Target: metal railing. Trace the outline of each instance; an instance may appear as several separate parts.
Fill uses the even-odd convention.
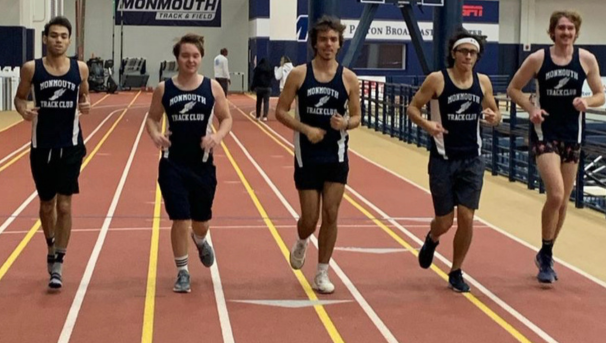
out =
[[[521,112],[511,99],[504,96],[496,96],[497,103],[503,115],[503,122],[497,127],[482,126],[482,154],[488,170],[494,175],[506,176],[512,182],[521,182],[527,184],[528,189],[538,189],[542,194],[545,190],[537,170],[535,161],[529,147],[530,122],[527,114]],[[407,107],[419,86],[415,84],[400,84],[361,80],[361,101],[362,125],[405,142],[430,149],[431,137],[423,130],[412,122],[406,114]],[[598,109],[589,109],[588,114],[604,116],[602,120],[595,118],[587,118],[584,141],[575,188],[571,196],[577,208],[588,207],[606,213],[606,110]],[[427,117],[426,107],[422,114]]]

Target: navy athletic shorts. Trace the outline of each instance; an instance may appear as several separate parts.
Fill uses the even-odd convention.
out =
[[[159,175],[158,180],[164,201],[166,210],[171,220],[184,220],[207,221],[212,218],[212,208],[217,182],[215,165],[208,163],[202,163],[192,166],[179,163],[162,157],[159,164]]]

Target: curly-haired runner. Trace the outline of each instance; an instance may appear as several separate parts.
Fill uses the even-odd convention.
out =
[[[408,114],[414,123],[420,126],[433,137],[428,170],[435,215],[423,246],[418,255],[421,268],[429,268],[432,263],[435,250],[439,242],[439,238],[450,229],[454,222],[455,206],[457,210],[457,230],[454,240],[454,253],[452,266],[449,276],[449,287],[458,292],[469,292],[469,287],[463,278],[461,268],[472,241],[474,212],[478,208],[483,183],[484,165],[481,155],[481,142],[480,121],[497,126],[502,118],[494,98],[491,80],[485,75],[474,72],[474,67],[484,51],[484,39],[461,29],[451,37],[447,56],[448,68],[430,74],[414,97],[408,108]],[[431,100],[431,117],[428,121],[421,116],[421,109]]]
[[[322,209],[322,220],[319,236],[319,254],[318,265],[313,287],[320,293],[332,293],[335,289],[328,276],[328,268],[337,237],[337,217],[349,170],[347,151],[348,147],[348,130],[358,127],[360,122],[360,111],[359,88],[357,77],[351,70],[345,68],[336,61],[336,56],[343,44],[343,32],[345,28],[338,19],[324,16],[310,30],[311,44],[316,54],[312,61],[293,69],[289,75],[278,103],[275,117],[286,126],[295,131],[295,168],[294,177],[301,205],[301,216],[298,222],[298,239],[295,243],[290,255],[290,264],[295,269],[300,269],[304,263],[309,238],[314,232]],[[288,112],[295,96],[297,100],[296,118],[291,117]]]

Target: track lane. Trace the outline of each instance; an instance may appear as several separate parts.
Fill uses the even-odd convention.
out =
[[[94,232],[72,235],[66,257],[64,272],[64,286],[60,292],[49,292],[46,285],[48,280],[45,259],[46,251],[42,235],[38,235],[39,239],[33,244],[26,244],[0,283],[0,301],[5,309],[0,316],[0,332],[6,333],[6,337],[12,341],[47,341],[51,337],[58,338],[87,261],[98,234]],[[109,139],[101,146],[98,154],[90,162],[90,167],[83,170],[80,179],[81,194],[74,197],[73,206],[73,228],[86,227],[100,227],[112,196],[110,189],[116,185],[121,172],[121,168],[106,168],[107,164],[114,165],[123,164],[127,157],[127,153],[118,140]],[[108,137],[114,137],[115,132],[120,132],[122,136],[134,136],[136,132],[135,125],[130,125],[122,119]],[[36,203],[30,206],[38,207]],[[32,327],[38,328],[32,331]],[[17,235],[6,235],[12,237]]]
[[[582,339],[593,341],[604,335],[606,329],[599,318],[604,317],[606,308],[602,300],[604,296],[604,287],[567,268],[556,265],[558,273],[565,276],[566,284],[559,282],[551,289],[545,289],[536,282],[536,268],[532,262],[535,252],[495,230],[487,228],[483,221],[479,221],[474,240],[464,270],[489,289],[505,303],[529,321],[528,327],[537,326],[539,331],[547,333],[546,339],[566,341]],[[367,161],[354,154],[350,154],[350,165],[353,170],[366,170],[361,173],[351,173],[351,184],[370,201],[386,212],[387,217],[432,217],[431,198],[426,191],[371,164]],[[410,228],[420,243],[424,239],[429,226]],[[442,244],[437,251],[450,259],[452,253],[452,244]],[[564,302],[569,310],[565,311],[557,320],[552,315]],[[288,133],[281,125],[270,121],[270,125],[286,137]],[[509,316],[505,311],[495,304],[492,308],[501,316]],[[445,242],[451,243],[453,232],[444,237]],[[426,202],[425,206],[417,209],[413,203]],[[568,330],[572,322],[580,331]],[[402,189],[400,196],[393,194],[394,189]],[[369,183],[366,175],[373,175],[373,182]],[[408,239],[409,237],[396,230],[400,237]],[[440,266],[447,270],[448,266],[438,261]],[[484,256],[492,256],[489,260]]]
[[[446,327],[442,336],[438,334],[431,337],[437,341],[454,337],[460,340],[470,341],[476,338],[481,339],[492,337],[503,336],[503,341],[512,341],[512,336],[503,335],[502,329],[463,298],[454,296],[452,292],[444,287],[429,299],[417,283],[411,285],[398,281],[398,274],[401,281],[410,277],[422,284],[432,279],[437,279],[433,273],[427,275],[417,266],[416,258],[408,253],[403,253],[398,255],[388,254],[381,255],[361,254],[337,250],[334,255],[355,283],[360,283],[360,289],[381,316],[399,339],[427,340],[427,333],[431,328],[431,323],[423,322],[426,318],[421,317],[418,322],[413,320],[402,323],[401,318],[404,313],[409,314],[420,312],[430,312],[432,318],[440,318],[441,326]],[[395,248],[403,248],[379,230],[376,226],[373,230],[368,228],[340,230],[338,247]],[[292,204],[297,204],[298,200],[292,181],[292,168],[288,179],[274,172],[276,168],[271,166],[273,162],[264,156],[266,154],[275,157],[285,150],[274,142],[275,149],[265,146],[264,151],[257,154],[261,164],[289,200]],[[346,224],[360,222],[360,212],[344,200],[341,205],[340,222]],[[484,330],[481,334],[461,330],[461,319],[450,315],[455,312],[464,313],[465,319],[480,323]],[[262,131],[247,128],[235,133],[242,135],[244,145],[259,144],[264,140],[257,135]],[[385,293],[398,295],[398,300],[385,301]],[[285,166],[292,165],[292,156],[282,155],[287,161]],[[390,266],[390,273],[385,273],[383,269],[376,266]],[[401,268],[400,258],[408,261]],[[440,300],[434,301],[435,296]]]

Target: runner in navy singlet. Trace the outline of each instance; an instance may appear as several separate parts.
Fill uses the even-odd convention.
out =
[[[90,109],[88,94],[88,68],[85,63],[68,58],[66,53],[70,43],[72,26],[67,18],[59,16],[54,18],[44,26],[43,42],[46,46],[47,56],[41,59],[26,62],[21,69],[21,79],[15,99],[16,108],[25,120],[32,122],[32,132],[30,158],[31,170],[40,201],[40,219],[47,243],[47,268],[50,275],[49,288],[62,288],[62,271],[64,258],[71,231],[71,209],[72,195],[79,193],[78,179],[83,159],[86,153],[79,121],[79,113],[88,114]],[[27,100],[31,89],[35,107],[28,109]]]
[[[528,113],[533,124],[530,137],[531,147],[536,160],[538,170],[546,188],[546,200],[542,212],[542,247],[534,260],[539,270],[537,278],[540,283],[551,283],[558,279],[553,267],[553,246],[563,225],[571,192],[574,186],[580,154],[584,124],[584,111],[590,107],[598,107],[604,104],[604,94],[598,64],[594,55],[586,50],[575,47],[574,43],[578,37],[582,20],[578,13],[570,11],[556,11],[551,15],[548,33],[555,45],[535,52],[526,59],[512,80],[508,88],[508,92],[514,102]],[[537,83],[537,95],[534,105],[521,90],[534,77]],[[582,89],[585,79],[593,94],[589,97],[582,97]]]
[[[232,122],[225,94],[218,82],[197,73],[204,53],[203,37],[192,34],[184,35],[172,50],[179,67],[178,75],[159,84],[154,92],[147,122],[147,130],[155,145],[163,150],[159,165],[159,174],[158,179],[165,205],[166,211],[173,222],[171,231],[172,245],[178,275],[173,290],[179,293],[187,293],[191,291],[188,265],[188,235],[192,237],[197,247],[199,257],[204,266],[211,267],[214,262],[214,251],[206,238],[209,228],[209,222],[212,217],[212,208],[217,182],[212,152],[230,130]],[[167,134],[161,132],[161,119],[166,112],[168,124]],[[216,134],[212,130],[213,116],[216,116],[220,123]],[[190,226],[193,231],[190,235]]]
[[[295,131],[295,166],[294,177],[300,200],[302,213],[298,223],[298,239],[295,243],[290,255],[291,266],[295,269],[299,269],[303,266],[309,237],[314,233],[322,208],[322,220],[319,236],[319,246],[318,267],[313,287],[320,293],[333,293],[334,287],[328,277],[328,265],[336,242],[338,210],[341,202],[349,170],[347,151],[348,147],[348,130],[356,128],[360,122],[360,111],[359,88],[357,77],[351,70],[345,68],[336,61],[336,55],[342,46],[344,27],[338,19],[325,16],[316,23],[310,32],[310,41],[316,55],[311,62],[294,68],[289,75],[276,109],[276,118],[286,126]],[[295,117],[289,116],[290,105],[296,96],[297,103]]]
[[[453,262],[449,276],[449,287],[458,292],[469,292],[469,287],[463,278],[461,268],[472,240],[474,212],[478,208],[483,183],[484,165],[481,155],[481,141],[480,121],[493,126],[500,123],[501,115],[494,99],[491,81],[487,76],[474,72],[474,67],[484,51],[484,40],[462,29],[449,40],[447,69],[430,74],[414,97],[408,108],[408,114],[414,123],[420,126],[433,137],[428,169],[435,216],[431,223],[431,228],[418,255],[420,267],[427,268],[431,266],[435,250],[439,242],[439,238],[449,230],[454,220],[454,208],[457,207],[457,230],[454,240]],[[431,101],[431,120],[424,119],[421,114],[421,108]]]

